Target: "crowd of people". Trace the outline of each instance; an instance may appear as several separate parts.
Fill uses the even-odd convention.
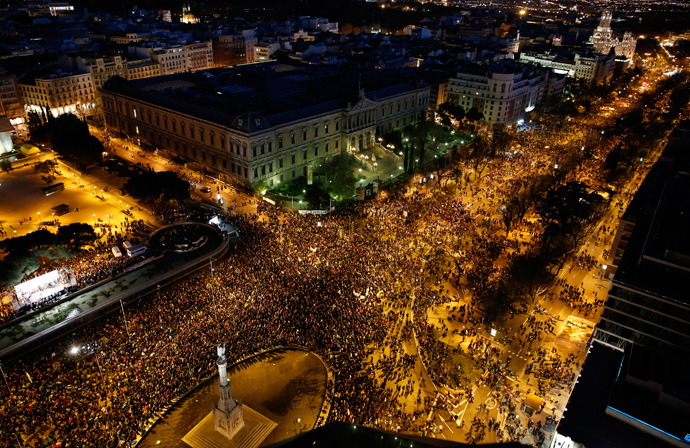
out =
[[[563,152],[548,148],[525,136],[520,149],[505,166],[492,166],[471,184],[458,180],[458,194],[435,194],[433,182],[405,187],[376,202],[355,203],[341,213],[325,216],[287,216],[261,202],[255,215],[230,215],[241,236],[241,243],[212,271],[199,272],[127,308],[127,327],[117,315],[75,332],[75,337],[58,342],[47,352],[15,361],[7,371],[8,397],[0,419],[0,445],[12,446],[17,435],[29,434],[46,421],[54,426],[53,438],[67,447],[114,447],[137,439],[150,419],[216,371],[213,346],[225,341],[229,363],[266,348],[282,345],[302,346],[323,356],[334,375],[329,421],[355,422],[369,426],[429,435],[443,430],[434,416],[436,411],[451,411],[463,400],[473,404],[479,387],[488,390],[474,417],[457,423],[471,443],[482,442],[491,434],[498,441],[519,440],[531,433],[536,444],[545,441],[542,423],[526,419],[518,410],[527,394],[507,380],[514,373],[507,352],[479,334],[485,318],[473,301],[500,282],[515,254],[532,251],[539,245],[544,226],[533,216],[523,215],[506,225],[501,207],[515,197],[528,194],[539,176],[552,175],[555,163],[564,163]],[[528,364],[537,392],[545,396],[554,384],[572,381],[579,362],[572,353],[564,357],[557,351],[546,352],[537,343],[553,332],[560,319],[536,304],[512,338],[536,350]],[[595,176],[599,161],[582,164],[558,182]],[[564,302],[582,302],[580,290],[559,282]],[[574,259],[587,269],[595,261],[590,254]],[[488,401],[495,401],[497,416],[488,416]],[[432,311],[445,309],[450,318]],[[142,223],[129,223],[128,231]]]

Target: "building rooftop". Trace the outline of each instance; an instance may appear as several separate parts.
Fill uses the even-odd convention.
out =
[[[690,305],[690,297],[687,293],[687,286],[690,282],[690,210],[690,131],[679,128],[672,133],[669,142],[660,159],[652,168],[622,218],[636,224],[628,246],[615,275],[615,282],[634,287],[646,291],[653,291],[657,294]]]
[[[358,102],[360,88],[364,90],[365,97],[374,100],[423,87],[423,82],[414,76],[399,72],[375,71],[361,73],[327,67],[268,62],[227,68],[221,68],[128,81],[121,78],[113,78],[103,86],[103,90],[134,97],[146,102],[188,114],[225,126],[232,126],[240,130],[251,132],[304,118],[345,108]],[[241,117],[249,113],[253,114],[251,120],[246,120]]]

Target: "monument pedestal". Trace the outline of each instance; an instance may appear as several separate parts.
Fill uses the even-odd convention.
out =
[[[230,439],[215,430],[214,416],[212,411],[203,419],[190,431],[184,436],[182,440],[193,448],[257,448],[274,429],[278,425],[276,423],[244,404],[243,407],[244,427],[241,429]]]

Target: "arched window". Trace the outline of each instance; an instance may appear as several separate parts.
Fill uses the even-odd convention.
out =
[[[185,123],[183,122],[181,122],[180,125],[181,134],[185,136],[186,136],[185,125]]]
[[[213,146],[215,145],[215,136],[213,131],[210,131],[209,134],[210,141],[210,145]]]
[[[193,124],[190,124],[190,138],[194,139],[195,137],[195,129]]]
[[[225,149],[225,136],[221,134],[219,139],[220,143],[220,145],[221,149]]]
[[[156,125],[159,126],[160,126],[160,120],[158,112],[157,114],[156,112],[155,117]]]
[[[199,132],[200,136],[200,141],[203,142],[204,142],[205,136],[205,132],[203,128],[200,128]]]
[[[164,127],[167,131],[168,127],[168,120],[167,116],[163,115],[165,116],[163,116]]]

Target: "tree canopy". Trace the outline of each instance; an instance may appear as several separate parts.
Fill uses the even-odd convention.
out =
[[[154,199],[159,198],[165,200],[183,200],[189,198],[189,192],[190,186],[188,182],[179,178],[176,173],[168,171],[154,173],[154,172],[144,171],[130,178],[125,185],[124,188],[128,193],[137,198],[144,199]]]
[[[88,125],[72,114],[63,114],[56,118],[52,127],[52,132],[51,143],[54,150],[64,156],[73,158],[83,163],[89,164],[102,160],[102,155],[104,148],[101,142],[94,136],[90,135]]]

